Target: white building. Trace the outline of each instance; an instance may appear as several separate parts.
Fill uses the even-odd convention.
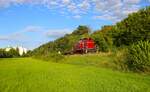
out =
[[[6,50],[7,52],[11,50],[12,48],[19,51],[19,55],[22,56],[22,55],[27,53],[27,49],[20,46],[16,46],[18,47],[9,47],[5,48],[5,52]]]
[[[6,50],[4,51],[8,51],[7,52],[11,50],[11,48],[9,47],[4,49]]]

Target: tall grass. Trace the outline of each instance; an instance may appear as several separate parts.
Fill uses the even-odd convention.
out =
[[[64,59],[64,55],[60,54],[56,52],[48,52],[50,53],[45,53],[41,55],[36,54],[38,55],[34,55],[31,57],[38,59],[40,59],[46,61],[59,62],[60,62]]]
[[[121,49],[120,49],[114,53],[113,52],[114,56],[113,54],[114,58],[113,64],[114,63],[115,64],[114,68],[121,71],[128,71],[128,68],[126,63],[127,59],[126,58],[128,50],[127,48],[123,48]]]
[[[142,72],[146,71],[150,71],[150,42],[148,41],[143,41],[145,42],[141,41],[136,44],[134,44],[129,48],[127,58],[127,64],[129,68],[135,71],[144,71]]]
[[[63,59],[62,63],[72,64],[74,65],[89,66],[94,66],[99,67],[110,68],[114,67],[114,66],[113,62],[114,58],[112,55],[112,53],[99,53],[95,54],[91,54],[79,55],[73,55],[65,56],[64,61]]]

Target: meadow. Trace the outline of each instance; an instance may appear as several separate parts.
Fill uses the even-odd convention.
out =
[[[111,61],[111,59],[105,57],[100,59],[94,57],[98,57],[96,56],[81,56],[76,55],[74,56],[67,56],[68,60],[66,60],[62,63],[57,63],[44,61],[36,59],[30,58],[20,58],[4,59],[0,59],[0,92],[150,92],[150,75],[139,74],[135,73],[130,73],[113,70],[108,68],[98,67],[93,64],[95,64],[102,61]],[[92,61],[92,57],[96,59]],[[93,62],[97,62],[95,63],[91,63]]]

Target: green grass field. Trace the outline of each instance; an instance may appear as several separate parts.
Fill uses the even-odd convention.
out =
[[[112,71],[114,70],[99,67],[91,66],[89,65],[91,64],[85,65],[84,64],[86,63],[80,64],[67,64],[47,62],[43,62],[43,61],[30,58],[15,58],[13,59],[0,59],[0,92],[150,92],[150,77],[149,75],[145,75],[132,73],[125,73],[117,71]],[[74,61],[72,62],[78,61],[77,56],[71,56],[73,57],[69,57],[67,58]],[[98,62],[97,58],[92,62]],[[83,60],[84,62],[83,58],[80,57],[82,62]],[[67,61],[65,62],[69,62],[69,60]]]

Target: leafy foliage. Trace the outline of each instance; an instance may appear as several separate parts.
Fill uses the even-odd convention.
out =
[[[12,57],[10,53],[6,52],[4,49],[0,49],[0,58],[8,58]]]
[[[19,48],[14,49],[16,48],[10,48],[10,50],[6,51],[6,49],[0,49],[0,58],[10,58],[23,57],[28,57],[32,55],[31,53],[33,53],[31,51],[27,51],[27,53],[23,52],[23,55],[20,55],[19,52]]]
[[[119,47],[126,45],[124,46],[129,46],[141,40],[145,41],[146,40],[150,40],[150,7],[145,7],[147,8],[142,9],[136,13],[131,14],[125,19],[115,25],[111,26],[104,26],[99,30],[96,31],[92,33],[89,27],[81,25],[75,30],[70,34],[67,34],[63,37],[59,38],[52,42],[47,43],[41,46],[33,51],[33,54],[37,53],[41,54],[46,52],[50,52],[57,51],[55,52],[61,51],[63,54],[68,52],[71,51],[72,48],[75,43],[80,39],[84,37],[92,37],[95,41],[99,49],[99,51],[105,52],[112,51],[116,46]]]
[[[11,50],[7,52],[10,53],[11,57],[19,57],[20,56],[19,53],[18,47],[16,50],[12,48],[13,49],[9,49]]]
[[[80,39],[83,37],[88,37],[90,32],[90,28],[89,28],[86,26],[79,26],[75,31],[70,34],[67,34],[63,37],[59,38],[52,42],[49,42],[41,46],[33,51],[32,54],[39,54],[39,55],[50,52],[56,52],[60,51],[62,54],[67,53],[72,50],[73,45]]]
[[[133,44],[129,49],[128,51],[127,62],[128,67],[133,70],[140,71],[150,71],[150,42],[148,41],[143,41],[145,42],[141,41],[136,44]]]
[[[110,51],[112,47],[113,44],[111,35],[109,34],[112,29],[112,26],[106,26],[102,27],[102,29],[94,32],[91,36],[95,41],[99,49],[99,51],[106,52]]]
[[[57,62],[61,62],[64,58],[64,55],[60,54],[62,53],[54,52],[48,52],[50,53],[45,54],[47,53],[40,55],[34,55],[33,58],[39,59],[47,61]]]
[[[7,51],[4,49],[0,49],[0,58],[6,58],[19,57],[20,56],[18,50],[16,50],[12,48],[8,51]]]
[[[89,34],[91,32],[90,28],[86,26],[81,26],[81,25],[73,32],[71,33],[74,35],[80,35]]]
[[[119,49],[115,52],[113,52],[114,59],[113,62],[115,65],[115,67],[114,68],[118,70],[124,71],[128,71],[129,70],[126,63],[127,59],[126,57],[127,55],[128,49],[126,48],[122,48],[124,49]]]
[[[108,52],[108,48],[109,48],[107,43],[102,34],[95,34],[93,35],[92,36],[92,37],[97,45],[99,50],[99,51]]]
[[[120,22],[113,28],[114,32],[115,35],[112,36],[115,38],[114,42],[116,46],[126,45],[130,45],[137,42],[141,40],[146,41],[146,40],[150,40],[150,7],[145,7],[147,8],[142,9],[136,13],[131,14],[128,16],[129,17]]]
[[[114,51],[117,49],[123,48],[122,49],[121,51],[117,51],[116,55],[116,59],[114,62],[118,67],[120,69],[132,68],[133,70],[137,70],[144,71],[149,69],[149,63],[148,65],[150,55],[145,53],[150,50],[149,49],[148,45],[150,41],[150,7],[145,7],[147,8],[144,8],[135,13],[130,14],[128,17],[115,25],[107,26],[103,26],[100,30],[94,31],[92,34],[89,27],[80,25],[79,27],[70,34],[66,34],[65,36],[55,40],[55,41],[47,43],[41,46],[33,51],[32,54],[37,55],[45,55],[45,57],[49,56],[49,54],[51,58],[51,54],[48,52],[52,52],[51,53],[60,51],[63,54],[69,52],[77,41],[82,38],[86,37],[90,37],[94,39],[98,47],[100,52],[109,52]],[[130,49],[126,50],[126,48],[127,47]],[[56,53],[54,56],[57,55]],[[138,44],[135,43],[139,42],[138,43]],[[143,41],[141,42],[138,41]],[[130,52],[128,53],[125,52]]]

